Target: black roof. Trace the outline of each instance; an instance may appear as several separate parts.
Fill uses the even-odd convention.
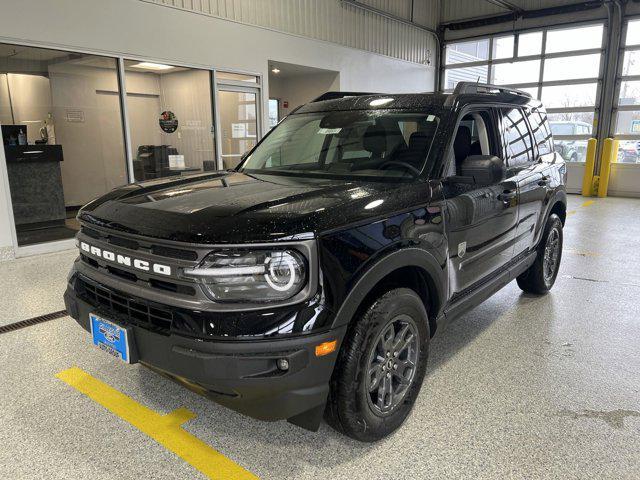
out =
[[[295,113],[305,113],[329,111],[367,110],[378,108],[382,110],[393,109],[430,110],[457,109],[472,103],[527,105],[539,106],[540,102],[531,98],[530,94],[514,89],[484,84],[479,84],[467,82],[460,82],[452,94],[435,93],[403,93],[399,94],[381,93],[346,92],[327,92],[315,100],[300,107]],[[375,104],[376,100],[388,100],[388,101]]]

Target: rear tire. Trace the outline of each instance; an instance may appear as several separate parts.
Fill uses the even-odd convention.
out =
[[[533,264],[523,273],[517,277],[517,282],[520,288],[526,292],[540,295],[548,292],[552,287],[556,280],[562,255],[563,235],[561,219],[555,214],[551,214],[547,220],[543,234],[537,249],[537,256]]]
[[[423,303],[414,291],[406,288],[397,288],[389,291],[378,298],[351,326],[340,352],[331,382],[325,417],[332,427],[350,437],[365,442],[372,442],[383,438],[400,427],[410,412],[421,387],[426,368],[430,335],[427,314]]]

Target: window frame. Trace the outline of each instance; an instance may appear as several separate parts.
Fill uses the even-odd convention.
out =
[[[640,74],[628,75],[623,75],[624,61],[624,57],[627,52],[640,52],[640,42],[627,45],[626,40],[630,23],[637,22],[640,29],[640,15],[631,15],[623,18],[623,22],[620,34],[621,40],[618,55],[618,62],[616,74],[612,109],[609,127],[608,136],[616,138],[621,144],[618,151],[619,154],[622,148],[622,142],[640,142],[640,133],[617,133],[619,120],[618,116],[622,112],[636,112],[640,113],[640,104],[624,105],[620,104],[620,95],[623,82],[636,81],[640,81]],[[640,158],[634,163],[624,163],[625,168],[640,168]]]
[[[622,83],[632,81],[640,81],[640,74],[630,75],[623,75],[624,57],[627,52],[640,51],[640,42],[636,44],[626,45],[626,40],[629,24],[635,21],[640,21],[640,16],[632,16],[624,19],[624,23],[621,32],[621,38],[622,40],[618,54],[618,69],[616,73],[616,80],[614,96],[614,104],[612,113],[611,128],[610,135],[620,140],[640,140],[640,134],[621,134],[617,133],[618,127],[618,113],[626,111],[640,111],[640,104],[628,105],[620,105],[620,96]]]

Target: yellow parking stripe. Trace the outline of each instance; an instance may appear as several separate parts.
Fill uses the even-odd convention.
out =
[[[581,204],[580,207],[587,207],[593,204],[595,202],[592,200],[588,200]],[[575,214],[578,212],[575,210],[571,210],[567,212],[567,216],[570,216]]]
[[[183,429],[181,425],[196,417],[194,413],[185,408],[179,408],[168,414],[164,415],[159,414],[90,375],[77,367],[73,367],[59,373],[55,376],[62,380],[124,420],[131,424],[180,457],[205,475],[212,479],[236,480],[253,479],[258,478],[240,466]]]

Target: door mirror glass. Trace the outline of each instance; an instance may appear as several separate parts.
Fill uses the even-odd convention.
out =
[[[506,175],[506,168],[503,160],[495,156],[487,155],[473,155],[467,157],[462,163],[460,169],[461,176],[471,179],[474,185],[494,185],[502,181]]]

